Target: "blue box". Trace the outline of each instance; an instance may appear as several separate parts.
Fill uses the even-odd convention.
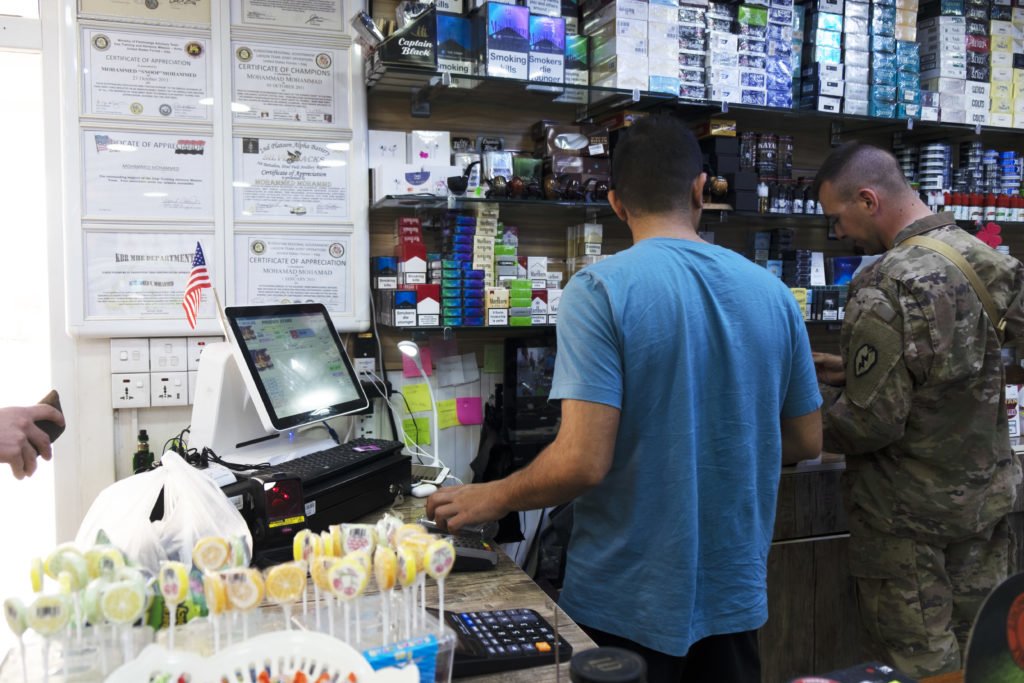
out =
[[[477,24],[475,33],[478,37],[480,70],[483,75],[502,77],[527,81],[529,58],[529,11],[527,7],[491,2],[487,2],[479,11],[476,17]]]

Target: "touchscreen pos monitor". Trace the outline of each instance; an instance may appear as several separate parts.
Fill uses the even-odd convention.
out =
[[[552,384],[556,354],[556,337],[549,336],[540,338],[509,338],[505,340],[505,353],[503,403],[503,418],[509,441],[514,442],[542,441],[549,440],[556,434],[560,423],[560,404],[548,402]]]
[[[333,445],[328,439],[321,443],[296,439],[295,430],[300,427],[366,409],[370,405],[324,305],[310,304],[228,307],[225,311],[230,338],[227,343],[207,345],[200,359],[189,444],[197,448],[210,447],[217,455],[243,464],[276,463]]]

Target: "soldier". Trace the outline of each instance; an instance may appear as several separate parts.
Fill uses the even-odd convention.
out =
[[[882,258],[857,275],[851,286],[840,342],[841,356],[814,354],[819,378],[824,384],[824,449],[847,454],[845,499],[850,525],[850,570],[856,581],[860,613],[876,656],[917,677],[961,669],[969,628],[985,596],[1006,576],[1008,565],[1007,519],[1022,472],[1011,452],[1003,393],[1000,326],[1005,323],[1009,338],[1021,328],[1024,267],[1016,259],[1002,255],[957,227],[950,213],[933,215],[905,179],[895,159],[885,150],[850,142],[831,153],[816,177],[814,190],[836,235]],[[981,278],[976,287],[953,261],[960,255]],[[921,246],[917,235],[942,243]],[[987,314],[984,296],[995,302]],[[942,254],[943,244],[953,248],[950,256]]]

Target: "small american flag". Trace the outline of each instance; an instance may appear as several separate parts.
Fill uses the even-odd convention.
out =
[[[191,329],[195,329],[199,306],[201,302],[201,293],[203,289],[211,287],[201,243],[197,242],[195,253],[192,264],[192,269],[186,287],[183,299],[183,307],[185,311],[187,321]]]

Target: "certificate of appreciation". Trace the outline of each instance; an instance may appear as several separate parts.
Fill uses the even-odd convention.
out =
[[[234,0],[239,15],[240,23],[244,25],[253,25],[319,29],[323,30],[340,31],[343,26],[342,0]]]
[[[348,291],[350,286],[348,262],[351,240],[350,235],[315,235],[301,236],[235,235],[237,301],[244,305],[322,302],[330,312],[345,312],[350,305]]]
[[[301,124],[323,126],[346,126],[348,122],[339,120],[339,113],[346,109],[340,106],[343,83],[347,81],[347,51],[335,49],[320,49],[295,46],[235,42],[233,46],[233,89],[234,117],[236,121]]]
[[[141,218],[213,220],[213,171],[211,143],[209,137],[129,132],[83,131],[83,164],[84,170],[83,213],[86,218]]]
[[[80,0],[80,13],[85,14],[92,14],[134,19],[142,19],[157,22],[211,24],[211,0]]]
[[[349,218],[347,152],[331,148],[343,146],[337,143],[290,141],[246,137],[235,139],[235,218],[240,220],[267,218],[279,221],[283,219],[304,219],[341,221]]]
[[[87,318],[114,318],[181,319],[184,327],[185,319],[182,310],[182,298],[190,274],[197,241],[201,243],[208,263],[213,263],[212,249],[214,242],[211,236],[185,233],[121,232],[89,232],[85,240]],[[199,317],[214,317],[212,294],[202,296]]]
[[[90,29],[83,30],[83,105],[85,114],[147,116],[209,121],[212,107],[199,103],[210,96],[208,40],[177,36]]]

